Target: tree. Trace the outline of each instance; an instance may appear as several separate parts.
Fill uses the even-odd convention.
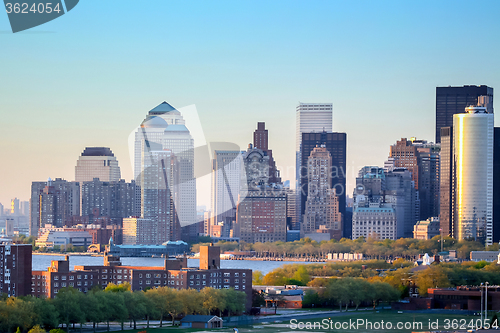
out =
[[[260,307],[264,305],[265,305],[265,299],[263,294],[254,289],[252,289],[252,307]]]
[[[59,319],[58,321],[59,314],[57,311],[52,299],[44,299],[32,297],[26,299],[27,301],[33,304],[33,313],[32,311],[33,321],[46,330],[50,330],[56,328],[59,324]]]
[[[245,312],[245,305],[247,301],[246,297],[246,293],[237,291],[233,288],[228,289],[221,289],[220,291],[222,295],[225,300],[225,307],[228,312],[228,317],[232,314],[239,314]],[[252,295],[253,297],[253,290]]]
[[[136,320],[146,317],[147,311],[146,304],[147,306],[147,300],[144,292],[140,291],[132,292],[128,291],[123,293],[124,300],[128,315],[128,318],[133,321],[134,327],[133,325],[134,330],[137,329]]]
[[[416,284],[419,289],[419,295],[426,296],[429,288],[434,288],[439,287],[443,288],[450,287],[450,282],[447,275],[442,267],[438,266],[433,266],[429,268],[421,271],[417,273],[416,278]]]
[[[199,294],[199,292],[194,289],[182,289],[178,291],[179,293],[179,297],[182,303],[182,312],[186,315],[204,313],[203,305],[203,301]]]
[[[223,296],[221,290],[208,287],[204,287],[200,292],[203,302],[203,308],[206,310],[207,314],[211,314],[213,311],[218,310],[219,312],[219,317],[221,317],[222,311],[224,311],[226,307],[226,300]]]
[[[301,282],[299,283],[304,286],[310,281],[310,277],[305,265],[301,265],[294,274],[292,278],[296,280]]]
[[[254,270],[252,274],[252,284],[255,285],[262,285],[263,283],[263,278],[264,276],[262,272],[258,270]]]
[[[35,326],[27,332],[30,333],[45,333],[47,332],[38,325]]]
[[[59,314],[60,321],[66,324],[66,328],[68,333],[69,333],[69,323],[79,323],[83,321],[84,315],[82,311],[80,306],[81,302],[81,292],[75,289],[70,287],[60,289],[55,298],[54,303],[56,309]]]

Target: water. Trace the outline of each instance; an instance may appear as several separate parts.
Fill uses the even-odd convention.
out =
[[[221,268],[247,269],[258,270],[265,274],[277,268],[287,264],[314,264],[314,262],[273,261],[241,260],[221,260]],[[164,266],[164,258],[132,257],[122,257],[121,261],[123,265],[132,266]],[[64,260],[64,255],[33,255],[32,264],[32,270],[40,271],[41,270],[45,271],[50,266],[51,260]],[[103,265],[103,257],[81,256],[75,255],[71,255],[69,259],[70,261],[70,269],[74,269],[74,265]],[[199,259],[188,259],[188,267],[199,267]]]

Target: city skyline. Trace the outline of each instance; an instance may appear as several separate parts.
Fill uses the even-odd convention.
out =
[[[494,15],[500,4],[493,2],[479,4],[447,2],[432,5],[432,10],[419,5],[394,3],[383,6],[363,3],[362,7],[335,3],[288,4],[280,3],[267,4],[263,12],[263,3],[230,5],[219,13],[221,7],[201,3],[188,10],[177,4],[152,3],[160,10],[150,14],[123,3],[123,15],[110,24],[101,13],[95,13],[97,2],[88,1],[64,17],[27,32],[13,35],[0,34],[0,38],[7,50],[17,50],[2,55],[4,73],[1,88],[0,110],[4,123],[9,124],[0,135],[0,151],[14,163],[4,163],[0,168],[0,202],[6,207],[13,197],[28,201],[31,181],[46,181],[49,177],[73,180],[75,160],[87,146],[110,147],[119,161],[123,179],[132,180],[132,166],[129,162],[127,137],[142,119],[145,112],[165,100],[178,108],[195,104],[208,141],[232,141],[244,149],[250,141],[256,122],[265,122],[269,132],[269,143],[283,180],[295,180],[291,170],[295,164],[295,142],[281,140],[295,134],[295,108],[300,103],[333,103],[333,131],[347,133],[347,193],[351,193],[357,171],[364,165],[383,165],[392,143],[405,136],[435,142],[435,88],[439,86],[486,85],[494,88],[500,86],[498,76],[500,64],[493,60],[487,66],[478,67],[463,50],[463,38],[473,39],[479,45],[489,45],[488,58],[497,59],[500,48],[490,42],[498,26]],[[153,14],[153,19],[142,19],[145,25],[131,29],[123,18],[133,12],[139,18]],[[466,23],[466,16],[477,11],[483,13],[483,20],[473,26]],[[165,12],[175,13],[172,20],[159,27],[153,21]],[[203,33],[184,24],[188,17],[198,25],[209,26]],[[252,14],[265,22],[261,28],[247,23]],[[304,16],[304,25],[295,25],[288,19],[299,14]],[[91,15],[96,19],[95,26],[87,27],[85,18]],[[6,17],[0,21],[0,31],[8,30]],[[296,44],[313,51],[295,52]],[[111,10],[110,4],[99,3],[99,9]],[[168,32],[170,25],[180,27],[175,34]],[[62,53],[62,63],[49,60]],[[393,120],[402,117],[401,126],[394,127]],[[198,203],[209,207],[210,198]],[[62,72],[56,70],[61,64],[68,69]],[[34,42],[39,52],[31,52]],[[160,52],[148,52],[154,47]],[[448,20],[440,20],[446,13]]]

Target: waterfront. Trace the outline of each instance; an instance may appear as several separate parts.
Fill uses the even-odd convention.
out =
[[[261,271],[263,274],[267,274],[274,269],[289,264],[315,264],[315,262],[275,261],[245,260],[221,260],[221,268],[249,269]],[[164,258],[134,257],[122,257],[121,260],[123,265],[134,266],[164,266]],[[64,255],[32,255],[32,270],[46,270],[50,265],[51,260],[64,260]],[[70,269],[73,269],[75,265],[103,265],[104,260],[102,256],[98,257],[79,255],[70,255]],[[188,267],[199,267],[199,259],[188,259]]]

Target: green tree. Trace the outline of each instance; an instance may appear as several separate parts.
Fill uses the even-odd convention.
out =
[[[133,321],[133,328],[137,330],[136,320],[143,318],[147,315],[147,311],[148,299],[143,291],[139,291],[133,292],[128,291],[123,293],[124,300],[128,315],[128,318]]]
[[[262,272],[258,270],[254,270],[252,274],[252,284],[255,285],[262,285],[263,283],[263,278],[264,276]]]
[[[203,304],[206,314],[210,314],[217,309],[219,313],[219,317],[222,316],[222,311],[224,311],[226,307],[226,300],[223,296],[221,290],[209,287],[205,287],[199,292],[202,298]]]
[[[55,298],[54,303],[56,309],[59,315],[60,321],[66,325],[67,332],[69,333],[69,323],[79,323],[83,321],[84,315],[82,311],[80,306],[81,302],[81,292],[75,289],[70,287],[66,287],[59,290]]]
[[[301,282],[299,283],[304,286],[310,281],[310,277],[305,265],[301,265],[295,272],[293,276],[293,279]]]
[[[27,332],[30,333],[45,333],[47,332],[38,325],[35,326]]]

